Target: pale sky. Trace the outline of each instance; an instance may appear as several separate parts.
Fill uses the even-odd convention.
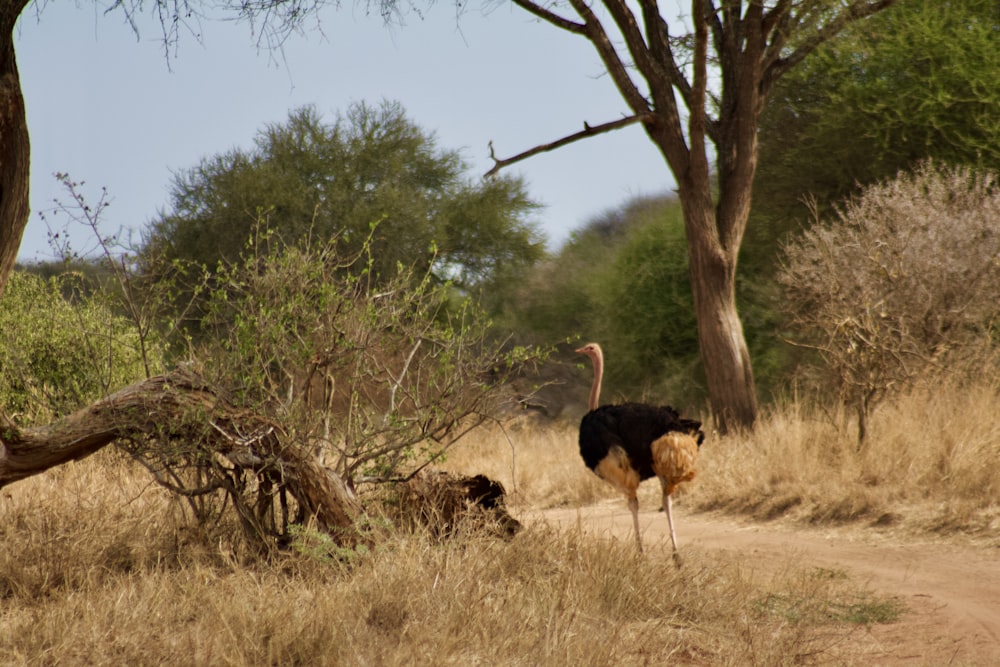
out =
[[[399,100],[414,123],[437,136],[440,148],[460,150],[477,178],[492,166],[486,146],[491,139],[502,158],[594,125],[629,114],[588,41],[539,22],[512,5],[501,4],[487,14],[473,9],[456,21],[454,4],[439,4],[402,27],[388,29],[379,18],[351,8],[322,12],[322,35],[312,30],[289,38],[282,59],[257,50],[249,25],[214,21],[202,23],[202,44],[186,34],[168,68],[157,24],[147,20],[138,39],[118,13],[105,16],[95,4],[48,3],[37,20],[33,7],[24,12],[16,33],[16,48],[32,143],[31,216],[18,257],[23,261],[51,259],[46,226],[37,213],[56,197],[67,198],[51,174],[62,171],[87,182],[83,192],[93,204],[106,186],[113,201],[103,218],[105,234],[121,228],[139,230],[165,206],[172,172],[195,166],[201,158],[237,147],[251,148],[255,133],[267,123],[284,122],[289,110],[312,103],[329,121],[355,101]],[[532,197],[546,206],[536,217],[552,249],[593,216],[624,203],[630,196],[663,193],[675,185],[663,159],[638,126],[634,126],[528,159],[507,170],[525,177]],[[85,251],[91,238],[81,235],[74,245]]]

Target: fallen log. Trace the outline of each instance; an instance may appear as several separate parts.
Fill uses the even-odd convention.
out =
[[[202,465],[220,474],[208,490],[223,488],[248,472],[276,493],[287,493],[297,502],[300,514],[315,521],[317,527],[337,535],[342,543],[354,542],[351,529],[361,507],[340,476],[322,466],[302,443],[295,442],[280,426],[262,415],[231,405],[215,393],[196,373],[182,369],[133,384],[47,425],[20,428],[4,418],[0,426],[0,488],[66,463],[84,458],[114,442],[148,467],[161,483],[168,483],[160,473],[174,466]],[[240,517],[251,521],[253,515]]]

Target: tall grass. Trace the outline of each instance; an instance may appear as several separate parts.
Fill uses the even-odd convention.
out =
[[[844,415],[795,404],[768,413],[752,436],[730,438],[703,449],[701,479],[692,494],[692,504],[701,509],[724,509],[765,519],[785,516],[813,523],[856,522],[883,526],[895,525],[913,532],[963,533],[997,541],[1000,511],[1000,391],[994,384],[965,385],[956,383],[915,389],[880,407],[872,418],[869,437],[864,447],[857,446],[854,427]]]
[[[3,489],[0,500],[0,664],[325,665],[468,664],[540,665],[671,664],[719,665],[868,664],[879,647],[866,628],[906,613],[894,599],[875,596],[843,573],[804,569],[794,563],[754,572],[739,555],[687,547],[682,569],[658,552],[639,558],[629,540],[619,543],[533,523],[508,543],[468,530],[449,542],[373,520],[373,547],[341,553],[305,532],[287,553],[267,557],[241,552],[228,526],[198,526],[186,504],[150,484],[147,475],[108,451]],[[727,511],[769,520],[890,526],[913,531],[961,532],[996,541],[1000,476],[1000,392],[986,384],[974,387],[954,385],[916,390],[878,409],[866,448],[858,450],[852,425],[842,416],[794,402],[765,414],[753,436],[709,437],[702,448],[699,476],[677,502],[686,509]],[[489,430],[454,450],[446,465],[453,470],[489,474],[508,487],[513,514],[620,498],[581,464],[574,425],[546,428],[519,426]],[[646,508],[658,507],[659,486],[648,483],[639,502]]]

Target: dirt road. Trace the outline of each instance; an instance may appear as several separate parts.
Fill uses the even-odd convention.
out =
[[[897,623],[872,627],[872,633],[879,646],[878,665],[971,665],[987,667],[1000,664],[1000,549],[914,539],[868,528],[806,529],[774,523],[748,523],[714,515],[690,514],[675,508],[675,520],[682,551],[685,546],[729,551],[745,560],[749,567],[765,572],[794,563],[798,567],[819,567],[842,570],[874,591],[898,597],[909,609]],[[609,502],[591,507],[542,511],[533,519],[565,527],[579,526],[584,531],[628,541],[632,540],[631,517],[622,501]],[[640,515],[644,543],[655,549],[657,544],[670,546],[665,514],[648,510]]]

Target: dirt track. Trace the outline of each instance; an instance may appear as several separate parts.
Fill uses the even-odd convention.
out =
[[[700,514],[690,515],[675,506],[675,520],[682,551],[686,546],[729,551],[742,557],[749,567],[765,572],[782,566],[819,567],[843,570],[875,591],[899,597],[909,609],[897,623],[872,627],[872,634],[879,647],[876,665],[1000,665],[1000,549],[911,539],[869,529],[801,529],[774,523],[745,523],[727,518]],[[546,510],[533,519],[561,526],[579,526],[585,531],[624,540],[632,541],[631,518],[622,500],[579,509]],[[652,510],[640,513],[644,544],[651,553],[670,547],[665,515]]]

